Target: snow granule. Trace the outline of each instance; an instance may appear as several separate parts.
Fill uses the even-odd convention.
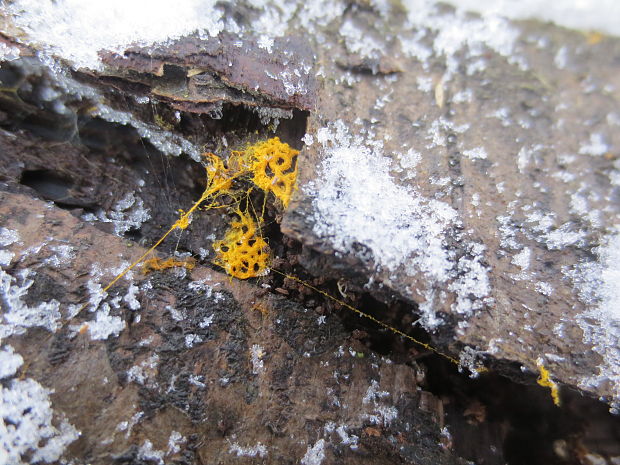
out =
[[[321,464],[325,457],[325,439],[319,439],[313,446],[309,446],[304,456],[301,460],[301,465],[321,465]]]
[[[599,260],[581,263],[566,274],[573,279],[581,300],[587,307],[586,311],[577,316],[577,322],[584,333],[584,342],[592,345],[592,349],[602,356],[602,362],[598,367],[598,372],[582,381],[584,387],[595,387],[607,382],[611,383],[613,396],[612,403],[612,408],[616,413],[620,412],[620,307],[618,303],[620,299],[620,232],[616,231],[605,239],[602,245],[593,250]]]
[[[24,380],[13,379],[8,386],[0,387],[0,459],[3,463],[19,465],[27,463],[54,462],[60,458],[65,448],[79,437],[79,432],[65,420],[58,422],[52,422],[54,415],[49,397],[52,392],[42,386],[34,380],[29,378]]]

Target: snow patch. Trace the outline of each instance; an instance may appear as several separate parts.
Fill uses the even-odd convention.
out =
[[[398,168],[394,171],[404,172],[404,179],[410,179],[415,178],[416,174],[416,168],[422,158],[421,154],[413,149],[409,149],[406,153],[398,153],[396,154],[399,164]]]
[[[427,303],[424,322],[431,328],[439,323],[434,317],[433,289],[449,286],[457,298],[452,310],[466,316],[483,307],[490,292],[487,270],[481,263],[484,253],[484,246],[468,241],[461,235],[457,239],[468,253],[458,259],[447,245],[449,235],[459,236],[456,230],[461,223],[457,213],[449,204],[433,199],[425,198],[413,189],[397,184],[390,173],[391,159],[384,155],[382,142],[351,135],[341,120],[317,131],[317,142],[322,145],[323,156],[318,178],[304,187],[307,194],[313,197],[314,220],[313,231],[317,236],[328,239],[338,252],[344,254],[353,253],[367,262],[373,261],[378,270],[403,271],[410,277],[422,273],[427,281]]]
[[[217,5],[216,0],[184,0],[175,2],[173,6],[165,0],[136,0],[129,2],[122,0],[109,0],[105,2],[84,2],[80,0],[18,0],[5,4],[3,9],[5,14],[11,17],[14,23],[25,31],[30,42],[38,44],[49,54],[58,55],[70,61],[76,69],[83,67],[97,70],[103,68],[97,53],[102,50],[121,52],[130,45],[148,45],[160,42],[165,42],[197,31],[203,37],[214,37],[224,29],[223,12]]]
[[[531,249],[526,247],[517,254],[513,256],[511,263],[519,267],[523,272],[529,268],[531,256]]]
[[[580,147],[579,152],[581,154],[593,156],[601,156],[608,152],[610,148],[606,142],[603,135],[599,133],[595,133],[590,135],[589,142],[585,143]]]
[[[473,93],[470,89],[466,89],[457,92],[453,95],[452,100],[453,103],[458,103],[456,104],[465,103],[471,103],[473,100]]]
[[[156,375],[159,362],[159,357],[157,354],[153,354],[153,355],[139,364],[134,366],[127,371],[127,382],[135,382],[142,385],[146,385],[150,379]]]
[[[171,318],[176,321],[182,321],[186,319],[186,315],[184,311],[182,310],[178,310],[170,305],[166,305],[165,308],[170,314]]]
[[[390,396],[389,392],[379,390],[379,384],[376,380],[372,380],[371,384],[361,402],[366,405],[371,404],[374,410],[373,413],[362,414],[362,419],[368,421],[373,424],[387,426],[398,416],[398,411],[395,407],[385,405],[381,402]]]
[[[132,430],[135,425],[139,423],[144,416],[144,412],[141,411],[134,414],[129,421],[122,421],[117,425],[116,430],[121,432],[125,431],[125,438],[127,439],[130,437]]]
[[[472,160],[479,159],[485,159],[487,158],[487,154],[486,150],[482,147],[476,147],[476,148],[469,150],[464,150],[462,154]]]
[[[380,42],[379,42],[372,37],[364,30],[357,27],[352,19],[348,17],[344,21],[339,31],[349,52],[358,54],[363,58],[380,58],[386,45]]]
[[[313,446],[309,446],[304,456],[301,460],[301,465],[321,465],[321,464],[325,457],[325,439],[319,439]]]
[[[30,463],[47,462],[54,462],[59,459],[67,446],[78,438],[80,433],[66,420],[53,421],[54,414],[49,396],[53,391],[46,389],[33,379],[13,379],[10,384],[0,387],[0,459],[3,463],[19,465]]]
[[[424,92],[431,92],[433,88],[433,81],[432,77],[428,76],[418,76],[416,79],[417,88],[421,91]]]
[[[118,336],[120,332],[124,329],[126,325],[124,320],[120,317],[110,315],[110,305],[107,303],[103,303],[96,313],[95,319],[86,323],[87,325],[91,340],[105,340],[111,336]]]
[[[554,290],[553,286],[548,283],[544,282],[540,281],[542,282],[537,282],[535,285],[535,289],[540,293],[546,296],[550,296],[552,295]]]
[[[15,254],[6,250],[0,250],[0,265],[1,267],[5,267],[9,265],[15,256]]]
[[[620,414],[620,304],[620,237],[620,233],[618,225],[615,232],[606,238],[603,244],[592,251],[597,255],[599,260],[581,263],[567,273],[573,280],[581,301],[587,306],[586,311],[577,316],[577,322],[584,333],[584,342],[592,345],[592,349],[602,356],[603,360],[596,373],[582,381],[583,387],[591,388],[599,386],[603,383],[610,383],[612,391],[612,411]]]
[[[178,432],[173,430],[169,436],[168,445],[168,449],[165,455],[177,454],[181,449],[181,445],[186,443],[187,439],[182,434]]]
[[[566,46],[562,46],[558,51],[555,56],[554,59],[554,63],[558,69],[565,69],[567,65],[568,61],[568,49]]]
[[[203,318],[203,320],[199,323],[199,327],[203,329],[206,328],[208,328],[213,322],[214,316],[213,314]]]
[[[141,308],[140,302],[138,301],[136,297],[140,289],[135,284],[131,284],[128,289],[127,294],[123,297],[123,301],[126,302],[130,309],[135,311]]]
[[[23,365],[23,359],[20,354],[14,352],[13,346],[7,345],[0,349],[0,379],[1,379],[13,376],[17,371],[17,369]]]
[[[4,311],[0,320],[0,339],[16,334],[24,334],[29,327],[44,327],[49,331],[54,332],[62,326],[59,302],[54,299],[40,302],[35,306],[29,306],[23,300],[34,281],[28,277],[36,274],[25,268],[18,272],[18,279],[0,269],[0,294],[4,303]]]
[[[185,336],[185,344],[187,348],[192,348],[194,345],[199,343],[203,341],[202,337],[200,335],[194,334],[188,334],[186,335]]]
[[[459,354],[459,363],[458,368],[459,372],[463,372],[468,371],[470,378],[474,379],[479,377],[481,371],[484,367],[482,359],[486,352],[477,350],[470,346],[465,346]]]
[[[0,42],[0,61],[11,61],[15,60],[19,58],[21,54],[19,48],[9,45],[3,42]]]
[[[561,26],[583,30],[600,30],[616,36],[620,35],[620,26],[617,20],[620,16],[620,4],[615,0],[556,0],[552,2],[542,2],[538,0],[520,0],[516,2],[512,0],[493,0],[489,1],[471,0],[446,0],[456,7],[466,10],[476,11],[486,15],[499,15],[512,19],[539,19],[545,21],[551,21]]]
[[[432,50],[435,56],[444,58],[446,63],[446,72],[444,79],[448,79],[457,72],[460,62],[458,56],[460,52],[464,50],[465,59],[474,59],[480,57],[488,50],[492,50],[503,56],[514,60],[514,44],[519,35],[519,31],[505,19],[496,14],[487,14],[483,11],[479,17],[468,14],[464,10],[457,8],[454,13],[443,10],[433,1],[420,2],[413,0],[406,0],[404,4],[407,10],[408,25],[407,29],[420,31],[414,39],[407,38],[402,48],[404,53],[421,58],[416,50],[428,48],[425,41],[432,44]],[[421,61],[426,61],[427,56]]]
[[[154,449],[151,441],[147,439],[140,447],[138,451],[137,458],[140,460],[151,462],[153,461],[160,465],[164,465],[164,452],[159,450]]]
[[[251,346],[250,352],[252,367],[252,372],[255,374],[259,374],[264,372],[265,370],[263,358],[265,355],[264,349],[258,344],[255,344]]]
[[[537,144],[530,147],[522,147],[519,152],[517,156],[517,165],[520,172],[523,173],[530,163],[530,162],[534,160],[534,155],[540,151],[544,146]]]
[[[347,426],[341,423],[335,430],[339,437],[343,445],[348,445],[352,450],[356,450],[358,448],[359,436],[352,434],[347,433]]]
[[[70,264],[75,257],[75,251],[73,246],[66,244],[57,245],[51,246],[48,248],[54,253],[51,256],[43,261],[44,264],[57,268]]]
[[[13,244],[19,241],[19,235],[16,230],[12,230],[2,227],[0,230],[0,246],[5,247]]]
[[[143,200],[135,196],[134,192],[130,192],[115,205],[111,211],[107,213],[101,210],[96,215],[90,214],[83,215],[83,219],[87,221],[98,220],[104,222],[113,223],[114,229],[114,233],[119,236],[133,229],[139,229],[142,224],[151,218],[149,210],[144,207]]]
[[[229,453],[234,454],[238,457],[258,457],[265,458],[268,454],[267,448],[260,442],[253,446],[248,446],[244,447],[240,446],[236,441],[235,443],[231,444],[229,449]]]

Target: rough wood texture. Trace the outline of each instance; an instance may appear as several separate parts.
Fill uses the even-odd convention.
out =
[[[485,69],[466,71],[479,57],[463,60],[458,71],[444,83],[443,57],[421,63],[414,59],[398,58],[399,72],[387,75],[351,71],[353,85],[325,79],[319,89],[319,111],[308,119],[308,131],[316,141],[302,152],[299,195],[284,219],[283,231],[327,255],[337,253],[346,262],[362,264],[374,284],[384,286],[422,306],[427,326],[441,334],[437,340],[446,342],[445,333],[453,333],[453,340],[473,346],[484,357],[517,362],[535,372],[537,358],[542,358],[556,379],[612,401],[618,397],[617,335],[610,333],[602,343],[583,322],[589,307],[581,298],[573,271],[592,259],[593,250],[603,243],[618,221],[620,210],[617,185],[619,136],[613,118],[618,108],[620,42],[611,38],[592,45],[585,35],[549,26],[542,31],[535,23],[521,23],[518,55],[527,63],[527,69],[488,49],[484,54]],[[409,198],[391,205],[372,187],[378,180],[367,178],[369,199],[356,198],[349,209],[366,208],[365,202],[381,204],[379,208],[405,220],[421,223],[420,234],[436,235],[437,247],[423,237],[409,237],[420,244],[411,248],[403,239],[403,250],[414,250],[406,260],[391,267],[383,261],[380,241],[393,241],[394,231],[380,229],[383,219],[369,216],[366,225],[376,233],[372,243],[356,242],[356,232],[347,229],[347,212],[340,221],[321,211],[316,199],[325,187],[325,160],[337,156],[338,145],[371,152],[370,157],[385,157],[392,180]],[[317,60],[333,74],[342,73],[334,56],[345,62],[356,58],[345,47],[333,48]],[[371,25],[372,14],[359,12],[347,18],[378,35],[384,24]],[[317,142],[321,129],[340,119],[349,134],[337,141],[338,130],[332,125],[326,142]],[[406,202],[419,201],[420,209],[407,217]],[[406,157],[410,148],[422,155],[414,163]],[[568,64],[558,64],[557,53],[569,55]],[[436,278],[433,272],[447,265],[445,277]],[[440,218],[447,208],[456,219],[445,221]],[[428,79],[427,88],[420,89],[419,76]],[[346,201],[346,180],[338,188]],[[544,35],[546,45],[542,49],[535,39]],[[444,252],[447,262],[430,254]],[[437,326],[436,317],[446,321]],[[388,19],[392,28],[397,19]]]
[[[440,446],[440,401],[418,387],[424,378],[421,368],[393,363],[372,353],[346,334],[333,316],[318,325],[316,313],[281,297],[267,295],[254,285],[230,280],[224,275],[199,266],[189,274],[170,270],[143,276],[137,273],[109,293],[109,300],[118,302],[105,314],[90,307],[75,315],[71,305],[81,303],[90,283],[106,280],[121,261],[133,260],[145,250],[82,223],[69,213],[47,203],[19,194],[2,193],[0,211],[3,227],[17,232],[19,240],[4,249],[15,255],[7,271],[13,276],[11,286],[24,286],[20,272],[28,267],[34,280],[23,303],[59,302],[53,333],[32,322],[18,323],[13,334],[2,340],[23,357],[20,378],[33,379],[54,391],[50,396],[55,410],[54,422],[65,419],[82,433],[70,447],[66,456],[96,464],[123,463],[235,463],[244,456],[271,463],[296,463],[313,446],[334,442],[322,448],[327,464],[349,459],[361,463],[385,463],[448,464],[460,462]],[[106,340],[91,340],[100,329],[106,331],[104,318],[116,318],[120,328]],[[137,309],[126,308],[131,289],[136,286]],[[69,244],[69,259],[58,259],[58,246]],[[6,310],[5,317],[15,316],[16,308]],[[104,272],[99,279],[95,268]],[[26,338],[19,328],[28,329]]]
[[[13,447],[11,460],[103,463],[300,463],[304,465],[409,463],[568,464],[616,463],[620,454],[619,421],[606,413],[620,398],[617,303],[613,302],[620,217],[620,111],[620,40],[532,22],[491,21],[441,5],[414,10],[394,1],[382,4],[358,1],[319,11],[316,3],[263,11],[241,3],[216,10],[239,27],[239,34],[191,35],[159,45],[100,51],[101,67],[94,71],[45,53],[6,17],[0,18],[0,82],[0,339],[0,376],[5,405],[19,411],[3,415],[5,431],[38,415],[34,440]],[[287,211],[267,201],[265,230],[272,252],[272,266],[293,274],[462,360],[458,368],[391,333],[365,323],[325,296],[275,273],[254,282],[234,282],[212,267],[212,243],[225,233],[231,214],[222,209],[194,215],[191,228],[165,242],[158,251],[166,257],[178,252],[201,259],[199,267],[130,275],[101,298],[101,287],[164,232],[201,193],[206,179],[200,153],[211,151],[222,156],[273,135],[300,149],[298,189]],[[562,387],[563,408],[554,408],[547,390],[535,385],[539,362]],[[483,365],[490,371],[475,381],[460,373]],[[265,33],[265,21],[282,21],[276,35]]]

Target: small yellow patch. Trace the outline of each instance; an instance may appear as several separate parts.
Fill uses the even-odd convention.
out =
[[[173,228],[178,228],[183,230],[187,228],[189,226],[191,217],[191,213],[188,213],[181,209],[179,209],[180,216],[179,220],[178,220],[174,223]]]
[[[263,316],[261,317],[265,317],[269,314],[269,310],[263,303],[259,302],[260,303],[257,303],[252,306],[252,310],[260,312],[260,314]]]
[[[192,257],[183,260],[179,260],[171,257],[164,260],[156,257],[144,261],[142,264],[142,271],[145,275],[150,272],[155,271],[163,270],[176,267],[183,267],[191,271],[195,266],[195,260],[191,258]]]
[[[537,364],[540,374],[537,383],[543,387],[547,387],[551,390],[551,394],[553,401],[556,406],[560,406],[559,388],[557,384],[552,380],[551,380],[549,371],[545,368],[541,359],[537,359]]]
[[[597,31],[592,31],[588,33],[586,37],[588,45],[595,45],[599,43],[603,40],[605,36],[604,35]]]

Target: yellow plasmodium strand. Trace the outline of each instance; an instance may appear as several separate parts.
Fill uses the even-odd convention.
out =
[[[446,359],[452,363],[458,366],[460,365],[459,361],[447,354],[440,351],[432,346],[417,339],[391,326],[384,322],[329,294],[294,276],[286,274],[275,269],[271,268],[272,271],[284,277],[291,279],[308,288],[341,305],[362,317],[367,319],[384,328],[398,335],[403,337],[416,344]],[[485,367],[478,370],[481,373],[487,370]]]
[[[262,237],[257,232],[257,224],[249,214],[237,210],[236,214],[241,218],[233,222],[224,239],[212,244],[217,255],[213,262],[224,269],[228,275],[241,279],[246,279],[264,275],[268,272],[269,247]]]
[[[542,359],[539,358],[536,362],[540,374],[537,382],[540,386],[549,388],[551,391],[551,396],[555,405],[559,407],[560,403],[559,388],[556,382],[551,379],[549,371],[544,367]]]
[[[165,259],[161,259],[157,257],[154,257],[144,261],[141,268],[144,275],[153,271],[158,271],[176,267],[183,267],[191,271],[195,268],[195,260],[190,257],[186,259],[180,260],[172,257]]]
[[[140,257],[115,277],[101,292],[104,293],[108,290],[120,279],[139,264],[159,246],[175,229],[186,229],[191,221],[191,216],[197,208],[209,198],[219,191],[228,181],[226,180],[215,184],[210,182],[198,201],[186,212],[182,212],[181,216],[157,242]]]
[[[237,175],[231,175],[230,177],[216,178],[210,178],[206,188],[201,196],[192,206],[187,212],[181,211],[181,216],[148,250],[111,280],[99,293],[101,295],[105,294],[111,287],[130,271],[146,259],[175,229],[186,229],[189,225],[191,221],[191,216],[207,199],[211,198],[215,199],[219,194],[223,193],[223,189],[227,188]],[[81,306],[78,312],[80,312],[88,306],[88,302]]]

